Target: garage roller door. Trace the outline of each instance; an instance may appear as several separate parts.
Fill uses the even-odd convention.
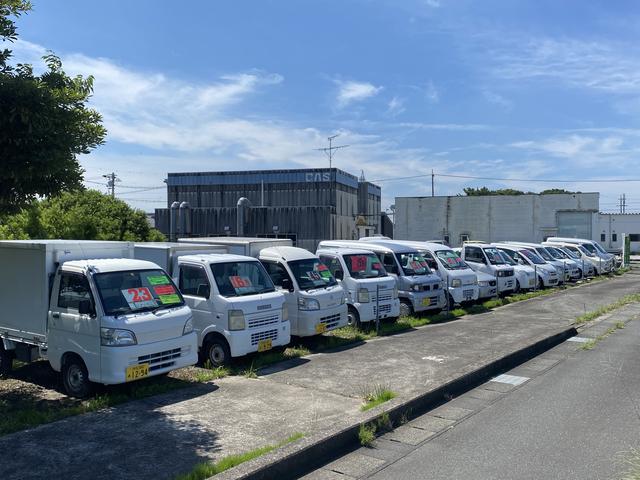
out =
[[[558,212],[558,237],[570,237],[592,239],[592,212]]]

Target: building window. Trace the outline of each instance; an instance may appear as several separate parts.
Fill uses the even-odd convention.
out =
[[[629,234],[629,238],[631,242],[639,242],[640,240],[640,234]]]
[[[443,239],[446,245],[449,246],[450,244],[450,236],[447,234],[446,233],[443,237]]]
[[[606,240],[606,234],[604,233],[602,233],[600,237],[601,237],[601,242],[607,241]]]
[[[617,242],[617,235],[618,234],[614,233],[612,235],[612,242]]]
[[[460,234],[460,243],[468,242],[469,240],[469,234]]]

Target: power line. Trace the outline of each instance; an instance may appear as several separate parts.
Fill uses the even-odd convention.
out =
[[[329,159],[329,167],[332,168],[332,164],[333,152],[335,150],[349,147],[351,145],[332,146],[332,142],[335,138],[339,136],[341,134],[337,134],[327,137],[327,138],[329,142],[329,147],[316,149],[314,150],[321,151],[322,151],[326,153]]]
[[[570,179],[532,179],[508,178],[486,177],[448,174],[431,173],[400,177],[391,177],[382,179],[370,180],[370,182],[381,182],[403,180],[421,178],[434,176],[439,177],[458,178],[480,180],[502,181],[509,182],[523,182],[546,183],[569,183],[573,184],[578,183],[613,183],[636,182],[640,182],[640,179],[584,179],[580,180]]]

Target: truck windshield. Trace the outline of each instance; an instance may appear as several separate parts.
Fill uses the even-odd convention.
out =
[[[499,250],[495,248],[483,248],[484,251],[489,261],[493,265],[502,265],[507,263],[502,256]]]
[[[588,255],[593,257],[597,256],[597,251],[593,245],[586,243],[585,244],[581,244],[581,247],[586,250],[587,254]]]
[[[246,262],[234,262],[212,263],[211,268],[216,284],[221,295],[225,297],[233,297],[251,295],[272,292],[276,290],[270,278],[262,265],[257,261],[248,261]]]
[[[386,271],[377,256],[373,253],[367,254],[361,253],[363,254],[356,254],[344,255],[344,260],[351,277],[355,279],[361,279],[383,277],[387,275]]]
[[[435,252],[440,262],[446,269],[451,270],[459,270],[469,268],[465,262],[452,250],[439,250]]]
[[[567,248],[560,248],[561,251],[566,254],[568,258],[575,259],[579,259],[580,257],[575,253],[571,250]]]
[[[506,253],[504,251],[500,250],[499,249],[499,254],[506,264],[514,266],[514,265],[518,265],[518,263]]]
[[[535,250],[537,254],[547,261],[552,261],[555,259],[543,248],[536,248]]]
[[[301,290],[309,290],[319,288],[324,288],[338,284],[337,283],[330,271],[319,259],[310,258],[296,261],[289,261],[288,264]]]
[[[560,252],[552,247],[546,247],[545,250],[550,253],[550,255],[559,260],[564,260],[566,257]]]
[[[520,254],[534,264],[539,265],[545,264],[546,262],[539,256],[535,253],[530,250],[527,249],[523,249],[519,251]]]
[[[404,274],[408,276],[413,275],[427,275],[431,273],[426,259],[418,253],[396,253],[396,258],[402,267]]]
[[[184,305],[184,299],[168,275],[162,270],[136,270],[132,271],[121,271],[94,274],[94,280],[101,299],[104,310],[107,316],[154,310],[161,308],[170,308]]]
[[[607,255],[608,253],[601,245],[596,242],[593,245],[597,251],[601,253]]]

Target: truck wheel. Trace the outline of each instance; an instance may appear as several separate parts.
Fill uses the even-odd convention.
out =
[[[542,278],[539,278],[538,281],[538,290],[541,290],[545,288],[544,283]]]
[[[203,347],[204,349],[204,357],[205,361],[209,361],[213,367],[218,367],[228,365],[231,360],[231,356],[230,349],[226,340],[220,337],[214,336],[207,339]]]
[[[78,398],[86,398],[91,394],[93,385],[89,378],[88,372],[84,363],[79,357],[71,356],[64,361],[62,368],[62,379],[65,392],[70,396]]]
[[[516,280],[515,288],[513,292],[514,294],[520,293],[521,290],[521,286],[518,280]]]
[[[0,375],[6,375],[10,373],[12,369],[13,361],[13,352],[7,351],[4,347],[2,340],[0,338]]]
[[[356,328],[360,328],[361,326],[360,318],[358,313],[356,309],[352,307],[348,308],[347,320],[347,324]]]
[[[408,301],[404,300],[400,300],[400,317],[407,317],[412,315],[413,313],[413,309],[411,305]]]

